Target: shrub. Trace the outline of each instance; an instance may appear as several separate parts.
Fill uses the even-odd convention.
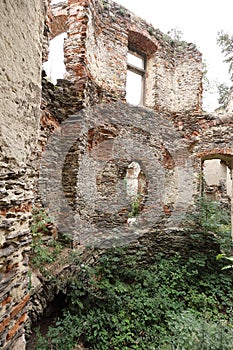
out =
[[[80,339],[86,347],[92,350],[124,350],[128,349],[145,350],[161,349],[165,350],[180,349],[191,350],[202,349],[212,349],[225,350],[232,339],[232,330],[230,326],[232,319],[233,297],[232,293],[233,281],[232,275],[226,271],[222,271],[217,261],[214,265],[207,265],[208,257],[198,255],[185,259],[177,255],[168,259],[162,255],[155,256],[154,263],[146,267],[139,264],[141,254],[129,255],[126,249],[111,249],[100,255],[94,266],[82,266],[80,270],[70,283],[69,290],[67,297],[68,308],[64,313],[64,318],[58,322],[55,328],[51,328],[45,338],[38,338],[43,345],[38,345],[37,350],[59,349],[72,349]]]
[[[48,225],[52,223],[52,221],[44,210],[38,209],[33,210],[33,216],[31,226],[31,231],[32,239],[30,257],[30,261],[33,266],[40,269],[41,273],[46,271],[45,266],[46,264],[50,264],[54,262],[60,253],[63,248],[62,244],[56,240],[50,238],[46,241],[44,240],[45,236],[48,232]]]

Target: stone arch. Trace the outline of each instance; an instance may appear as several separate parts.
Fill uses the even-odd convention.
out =
[[[208,198],[208,191],[210,200],[211,199],[223,201],[223,202],[227,200],[226,197],[229,196],[230,201],[231,223],[231,236],[233,241],[233,188],[232,184],[233,164],[233,156],[230,151],[211,150],[211,151],[207,153],[201,157],[202,168],[203,180],[202,188],[202,192],[206,193]],[[207,163],[209,168],[207,171]],[[206,162],[211,162],[212,160],[212,164]],[[210,183],[212,180],[212,184]]]
[[[129,48],[132,48],[142,52],[148,56],[149,58],[157,49],[157,43],[152,39],[151,38],[147,32],[140,32],[135,29],[130,29],[128,32],[128,44]]]
[[[147,186],[146,181],[146,177],[139,163],[135,161],[132,161],[128,166],[126,170],[126,174],[125,178],[126,182],[126,192],[127,196],[131,202],[134,202],[139,196],[141,202],[143,197],[146,193],[146,190]]]

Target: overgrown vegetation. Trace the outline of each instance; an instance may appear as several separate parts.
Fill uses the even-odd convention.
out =
[[[166,33],[168,34],[163,34],[163,40],[168,42],[169,43],[175,48],[179,51],[181,51],[188,47],[188,43],[187,42],[183,40],[183,32],[177,28],[172,28]]]
[[[37,350],[54,349],[72,349],[78,341],[83,341],[87,348],[96,350],[157,349],[228,349],[233,341],[233,335],[230,326],[232,319],[233,298],[232,293],[232,276],[221,270],[221,265],[217,266],[205,256],[193,256],[185,261],[178,255],[168,259],[161,255],[156,257],[154,263],[147,267],[137,267],[137,260],[141,257],[129,256],[123,251],[112,250],[101,256],[95,266],[84,266],[70,285],[68,297],[69,308],[64,311],[64,320],[58,320],[55,328],[50,328],[46,338],[39,337]]]
[[[47,235],[49,231],[48,226],[52,224],[52,222],[45,210],[35,208],[33,212],[33,217],[31,225],[31,232],[32,240],[30,257],[30,261],[33,267],[38,268],[42,273],[46,272],[46,264],[50,264],[54,262],[60,253],[63,248],[62,244],[56,240],[51,237],[48,239]]]
[[[131,210],[128,215],[128,218],[137,218],[139,216],[140,212],[140,208],[141,204],[140,199],[140,193],[135,200],[131,203]]]
[[[230,209],[227,209],[222,206],[221,202],[208,200],[203,197],[200,197],[196,202],[192,214],[187,216],[186,226],[187,230],[195,231],[198,233],[194,234],[196,238],[201,235],[211,232],[214,234],[215,240],[220,246],[222,253],[229,254],[233,247],[231,235],[231,226]]]
[[[67,297],[67,307],[64,311],[63,318],[58,320],[55,326],[50,328],[46,336],[42,337],[38,331],[37,350],[63,349],[72,350],[80,341],[87,348],[91,350],[124,350],[128,349],[145,350],[230,350],[233,343],[233,276],[231,270],[222,270],[223,262],[217,260],[214,254],[195,253],[191,256],[183,257],[178,254],[168,257],[162,254],[156,254],[150,264],[146,263],[143,247],[138,247],[136,252],[130,254],[126,248],[113,248],[103,252],[95,250],[95,262],[91,266],[76,262],[79,266],[77,273],[70,281]],[[217,203],[213,203],[200,199],[197,204],[192,219],[198,229],[202,228],[204,234],[210,230],[221,237],[222,232],[228,229],[229,222],[226,214]]]

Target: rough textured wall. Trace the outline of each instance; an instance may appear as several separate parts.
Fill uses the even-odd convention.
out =
[[[52,8],[55,19],[53,25],[55,34],[67,26],[68,38],[65,43],[65,56],[68,73],[67,80],[59,80],[57,87],[44,80],[39,154],[43,156],[43,167],[39,195],[44,194],[45,203],[60,230],[71,234],[77,244],[99,244],[103,241],[108,243],[117,236],[123,239],[123,245],[127,240],[145,246],[145,260],[161,251],[171,254],[178,251],[186,255],[196,249],[206,251],[213,249],[214,243],[206,237],[194,247],[187,232],[181,229],[186,212],[200,194],[201,186],[202,160],[216,156],[228,161],[232,157],[232,119],[225,117],[220,119],[212,115],[200,115],[202,87],[201,82],[201,55],[192,44],[174,42],[169,38],[120,6],[109,1],[79,0],[69,0],[69,4],[63,4]],[[128,44],[147,54],[146,84],[146,106],[151,109],[133,107],[119,101],[125,97],[126,55]],[[140,215],[134,220],[136,230],[132,230],[128,220],[132,209],[132,204],[127,197],[124,185],[129,167],[132,162],[139,164],[142,171],[143,188],[140,200]],[[35,319],[42,313],[46,304],[47,286],[32,309]],[[52,150],[52,154],[44,152],[48,137],[53,132],[58,132],[58,142],[52,144],[50,139],[48,149]],[[113,102],[117,104],[98,105],[99,102]],[[96,105],[93,109],[80,110],[84,107]],[[67,12],[67,23],[63,23]],[[131,251],[136,252],[134,243]],[[38,299],[34,294],[34,300]]]
[[[107,5],[101,5],[96,2],[90,2],[90,15],[88,24],[86,42],[85,41],[86,49],[86,53],[87,65],[90,76],[100,87],[104,89],[124,92],[125,88],[126,73],[127,63],[126,65],[127,45],[127,28],[125,27],[123,18],[119,18],[116,22],[115,18],[117,14],[108,9]]]
[[[198,195],[200,187],[198,181],[198,177],[202,171],[201,166],[206,153],[218,154],[220,138],[222,145],[229,137],[222,138],[222,127],[226,131],[229,127],[230,119],[222,125],[216,116],[206,115],[198,115],[201,111],[202,83],[201,85],[202,69],[201,55],[194,45],[174,40],[163,34],[121,6],[110,1],[81,0],[83,1],[70,0],[66,5],[60,5],[64,15],[64,10],[67,6],[67,24],[68,38],[65,45],[66,65],[69,73],[68,77],[69,83],[65,81],[58,87],[59,91],[52,91],[51,100],[45,99],[52,116],[60,121],[77,112],[84,107],[107,101],[114,102],[115,97],[124,101],[127,46],[132,47],[145,53],[147,57],[146,80],[145,86],[146,92],[146,105],[156,112],[153,118],[145,113],[143,123],[140,119],[137,126],[138,131],[146,120],[146,125],[153,129],[158,121],[168,119],[175,131],[169,134],[166,141],[173,152],[174,135],[179,134],[179,141],[185,145],[184,152],[180,153],[175,166],[173,157],[163,144],[155,146],[162,154],[157,156],[164,160],[164,166],[169,169],[166,179],[162,183],[164,197],[159,206],[166,215],[171,214],[174,220],[192,201],[192,195]],[[80,148],[77,141],[72,147],[71,154],[67,157],[65,166],[66,170],[65,192],[71,206],[77,210],[84,205],[76,193],[78,170],[78,159],[72,159],[72,152],[77,157],[87,151]],[[119,173],[126,173],[127,161],[120,161],[119,167],[113,164],[109,165],[110,173],[115,174],[115,180],[108,175],[108,169],[101,170],[95,163],[96,182],[95,187],[91,189],[96,193],[95,200],[105,196],[107,192],[114,193],[113,187]],[[107,147],[118,137],[118,131],[113,131],[111,126],[104,125],[101,130],[97,129],[89,130],[98,144],[98,137],[105,140]],[[128,214],[126,208],[124,216],[121,211],[115,216],[109,215],[107,219],[100,216],[104,222],[124,222]],[[90,221],[97,220],[96,211],[89,206],[89,212],[84,215]],[[128,120],[128,116],[123,117],[118,109],[118,122],[120,130],[124,129],[123,119]],[[150,149],[149,141],[144,140],[145,147]],[[83,145],[87,141],[82,138],[79,142]],[[134,120],[133,112],[129,111],[132,121]],[[204,153],[195,151],[204,147]],[[215,125],[216,130],[212,136],[209,129],[213,132]],[[73,98],[69,101],[69,91]],[[57,17],[62,13],[57,10]],[[99,121],[104,117],[99,114]],[[219,153],[226,152],[221,148]],[[203,131],[207,129],[206,137]],[[140,131],[137,139],[140,141]],[[101,175],[102,170],[106,176]],[[232,155],[230,150],[227,154]]]
[[[0,88],[1,100],[0,109],[1,127],[0,136],[1,140],[0,201],[1,206],[0,243],[0,330],[0,349],[24,349],[24,324],[27,317],[27,304],[29,299],[28,288],[28,277],[27,254],[30,242],[30,236],[28,227],[30,215],[33,192],[32,182],[33,172],[30,167],[32,151],[36,144],[40,112],[39,108],[41,87],[40,86],[43,21],[44,17],[45,7],[43,0],[36,0],[32,2],[8,0],[10,1],[1,1],[0,8],[2,17],[0,24]]]
[[[143,228],[147,232],[162,222],[166,226],[174,226],[192,200],[193,188],[192,165],[185,141],[174,127],[172,122],[167,114],[160,114],[144,108],[132,107],[122,103],[108,105],[98,105],[92,109],[84,110],[78,115],[68,118],[64,123],[61,131],[50,142],[42,163],[40,190],[43,195],[44,201],[61,232],[69,232],[75,240],[82,244],[99,244],[103,241],[108,242],[117,234],[121,240],[123,234],[123,243],[127,242],[127,236],[133,235],[127,221],[130,215],[132,202],[127,198],[124,186],[128,167],[133,162],[137,162],[143,171],[145,184],[141,199],[141,207],[138,227],[139,231]],[[170,207],[170,216],[166,213]],[[141,234],[135,233],[136,237]]]
[[[172,112],[179,112],[183,111],[192,113],[193,112],[198,112],[200,113],[202,105],[202,86],[201,82],[203,73],[202,72],[202,58],[200,52],[198,52],[193,44],[186,44],[183,50],[181,41],[181,45],[178,45],[174,56],[175,56],[176,67],[175,72],[175,94],[174,103],[172,107]]]
[[[159,112],[140,107],[133,107],[123,103],[98,105],[71,116],[63,123],[62,128],[50,143],[43,160],[43,165],[41,189],[45,203],[62,233],[67,230],[78,243],[90,245],[111,241],[115,234],[125,243],[128,237],[135,239],[141,235],[145,236],[155,228],[160,229],[161,234],[182,227],[184,217],[196,198],[201,194],[202,163],[204,159],[219,158],[229,162],[233,154],[232,131],[232,117],[227,117],[220,119],[210,115],[192,115],[188,117],[184,115],[173,115],[166,113]],[[125,189],[125,182],[127,178],[127,170],[132,162],[137,162],[142,170],[144,177],[144,190],[140,197],[140,215],[136,219],[135,232],[132,232],[128,221],[132,207]],[[184,248],[181,242],[185,237],[178,236],[174,244],[177,250]]]
[[[67,20],[66,24],[68,37],[65,43],[65,62],[68,74],[67,79],[73,82],[79,90],[85,90],[86,84],[91,81],[98,85],[100,91],[106,91],[123,100],[125,96],[128,46],[144,53],[147,57],[147,64],[145,80],[145,105],[158,111],[183,112],[201,112],[202,82],[202,68],[201,55],[194,45],[181,42],[174,41],[123,7],[111,1],[85,0],[80,1],[70,0],[68,4],[60,5],[59,9],[54,7],[53,11],[54,15],[53,23],[57,24],[62,19],[61,29],[64,29],[64,23],[65,13],[67,13]],[[55,31],[59,32],[57,26]]]
[[[143,121],[138,119],[137,131],[142,129],[144,122],[151,131],[162,120],[169,120],[170,129],[174,128],[167,137],[166,141],[172,152],[168,150],[163,141],[158,144],[154,140],[159,158],[164,166],[166,177],[160,184],[163,188],[163,198],[157,210],[157,204],[153,207],[157,214],[162,210],[163,214],[170,216],[175,220],[192,202],[192,195],[198,195],[199,185],[196,175],[201,173],[202,156],[193,153],[194,143],[200,148],[202,144],[202,139],[196,140],[200,128],[207,124],[208,128],[218,120],[213,116],[202,116],[197,114],[201,109],[202,86],[201,81],[202,74],[201,69],[202,65],[200,52],[191,44],[183,42],[174,41],[149,25],[119,5],[109,1],[81,0],[83,1],[69,0],[67,7],[67,24],[68,38],[65,45],[65,56],[69,83],[64,81],[57,89],[50,94],[51,100],[45,96],[46,103],[53,117],[61,121],[70,115],[78,112],[81,108],[95,104],[102,101],[114,101],[113,97],[123,99],[125,86],[127,45],[145,53],[147,57],[146,80],[146,106],[157,112],[153,116],[140,110],[144,117]],[[72,159],[74,153],[76,157],[86,152],[84,145],[87,141],[82,138],[74,144],[64,166],[66,179],[64,188],[69,204],[77,211],[84,206],[82,200],[77,193],[78,159]],[[114,174],[112,179],[108,170],[99,168],[96,163],[91,175],[96,174],[96,184],[92,189],[95,194],[92,204],[100,198],[104,198],[107,192],[114,194],[114,188],[119,174],[126,174],[127,163],[136,159],[120,160],[120,165],[109,164],[110,173]],[[134,113],[128,110],[129,117],[121,108],[117,110],[119,131],[112,130],[112,125],[106,125],[88,130],[98,144],[98,139],[105,140],[107,149],[110,145],[126,127],[123,121],[129,119],[135,122]],[[102,222],[125,223],[128,213],[128,209],[115,215],[102,216],[93,209],[90,203],[88,212],[84,210],[85,220],[95,222],[100,215]],[[174,157],[170,154],[183,143],[183,149],[174,165]],[[147,140],[141,141],[140,131],[138,131],[137,142],[144,142],[145,148],[150,149],[150,135]],[[178,145],[173,146],[174,140],[174,135],[178,135]],[[102,120],[103,116],[101,113],[97,119]],[[73,93],[69,101],[69,91]],[[72,117],[70,126],[75,122]],[[205,144],[206,153],[210,152]],[[66,5],[60,5],[63,9],[63,13]],[[62,12],[57,10],[57,17]],[[59,216],[59,208],[55,208]],[[210,146],[215,146],[215,140]],[[217,133],[221,129],[217,126]],[[124,131],[130,135],[131,131]],[[167,112],[173,112],[170,116]]]

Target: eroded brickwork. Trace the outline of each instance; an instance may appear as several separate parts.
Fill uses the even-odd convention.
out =
[[[194,45],[183,42],[174,41],[121,6],[110,1],[83,0],[81,1],[71,0],[53,8],[54,23],[58,23],[58,16],[63,22],[60,28],[65,29],[64,20],[66,15],[67,37],[64,48],[67,73],[67,81],[59,81],[58,90],[54,90],[48,99],[45,94],[45,104],[54,118],[65,122],[71,129],[71,148],[64,165],[63,184],[66,197],[73,210],[79,211],[88,223],[105,222],[106,225],[115,226],[126,222],[130,208],[119,209],[116,213],[103,213],[93,208],[93,203],[106,199],[108,192],[113,201],[116,194],[114,187],[119,181],[123,181],[128,165],[132,162],[145,157],[143,151],[130,159],[114,159],[111,149],[120,135],[126,135],[130,141],[136,136],[136,143],[144,143],[146,152],[151,149],[152,142],[158,163],[163,169],[163,174],[151,172],[151,165],[143,173],[159,178],[158,183],[153,185],[161,190],[159,205],[157,201],[158,195],[154,196],[155,203],[151,205],[152,215],[168,219],[170,227],[175,225],[199,193],[200,187],[199,179],[203,160],[224,153],[231,155],[231,133],[225,138],[221,137],[230,130],[231,116],[219,118],[215,115],[201,115],[202,84],[202,68],[201,55]],[[145,107],[149,107],[153,116],[140,109],[143,119],[138,118],[138,125],[135,126],[135,112],[129,109],[126,113],[124,105],[116,107],[109,106],[106,112],[113,116],[117,109],[114,125],[105,122],[96,126],[89,124],[90,130],[85,132],[72,145],[75,135],[71,125],[82,128],[76,125],[76,119],[85,118],[77,113],[84,107],[93,106],[100,102],[125,101],[127,58],[128,47],[138,50],[146,55],[145,97]],[[77,179],[81,157],[88,150],[98,147],[98,143],[103,147],[99,153],[105,165],[97,158],[100,163],[93,166],[95,170],[85,175],[91,181],[96,183],[87,197],[92,198],[87,210],[83,199],[78,190]],[[163,133],[165,140],[152,136],[161,124],[169,122],[168,134]],[[142,140],[144,127],[149,132],[146,139]],[[97,112],[99,122],[103,120],[105,114]],[[130,123],[137,129],[131,136]],[[54,208],[57,216],[61,214],[59,208]],[[179,156],[174,158],[174,149]],[[64,219],[62,224],[70,226]],[[68,99],[70,90],[72,100]],[[151,183],[146,177],[145,182]],[[111,157],[108,162],[106,157]]]
[[[29,297],[28,290],[28,266],[27,257],[30,241],[29,226],[33,195],[49,209],[60,230],[71,235],[76,244],[95,244],[104,241],[111,242],[113,232],[116,237],[123,233],[123,243],[133,240],[145,246],[145,255],[151,256],[159,250],[166,252],[181,251],[185,254],[190,248],[190,241],[182,227],[182,219],[194,200],[200,193],[200,178],[203,160],[217,157],[224,160],[232,168],[233,145],[232,140],[232,115],[203,115],[201,109],[202,86],[201,53],[191,44],[174,41],[119,5],[109,1],[85,0],[70,0],[66,3],[52,6],[47,15],[44,31],[43,54],[46,61],[48,53],[47,41],[66,30],[67,34],[64,48],[67,76],[55,85],[43,79],[42,114],[39,114],[41,53],[42,49],[43,1],[36,0],[33,6],[15,2],[4,3],[0,5],[2,12],[0,50],[3,54],[1,77],[1,92],[3,99],[1,106],[1,183],[0,290],[0,348],[13,350],[25,348],[23,335]],[[129,47],[146,54],[145,94],[145,107],[130,106],[125,103],[126,87],[127,53]],[[132,206],[124,189],[128,168],[135,161],[141,168],[139,215],[135,221],[136,231],[131,229],[129,219]],[[35,294],[33,310],[36,316],[41,315],[48,301],[40,289],[41,297],[37,311]],[[33,189],[34,173],[32,158],[36,158],[38,168],[43,157],[42,167],[37,187]],[[52,161],[46,152],[52,144],[49,136],[61,131],[61,138],[52,151]],[[212,249],[210,244],[204,242],[201,249]],[[57,198],[57,188],[62,191],[63,197]],[[49,300],[57,288],[52,286]],[[40,118],[40,134],[38,124]]]
[[[87,85],[96,84],[98,90],[103,94],[107,92],[118,99],[124,100],[125,96],[127,65],[127,56],[128,48],[132,48],[141,52],[146,55],[145,94],[145,105],[158,111],[185,112],[195,113],[201,111],[202,86],[201,82],[202,76],[202,70],[201,55],[194,45],[183,42],[174,41],[123,7],[111,1],[103,1],[91,0],[75,1],[71,0],[66,3],[52,7],[54,17],[50,25],[52,37],[67,29],[67,36],[64,47],[65,63],[67,71],[67,79],[73,82],[77,89],[85,92]]]
[[[0,86],[1,102],[0,106],[1,130],[0,135],[1,139],[0,202],[0,213],[1,217],[0,234],[0,349],[23,350],[25,346],[24,333],[24,326],[27,316],[27,307],[29,299],[28,288],[28,263],[27,256],[30,242],[29,223],[33,194],[33,170],[30,165],[32,151],[36,144],[40,112],[39,108],[40,104],[41,85],[40,83],[43,22],[45,11],[45,3],[41,0],[31,2],[1,1],[0,8],[2,16],[0,27],[0,45],[1,57]]]

